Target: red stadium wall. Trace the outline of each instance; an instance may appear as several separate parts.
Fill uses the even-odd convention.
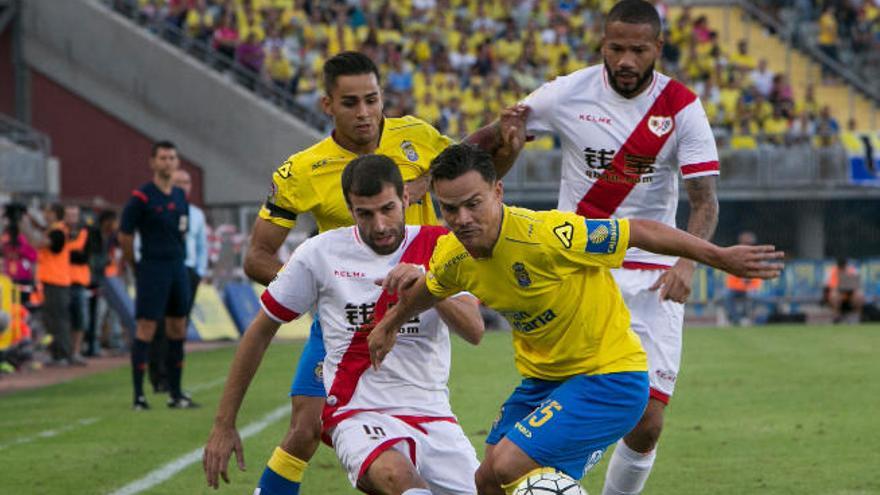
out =
[[[4,32],[0,33],[0,113],[6,114],[12,116],[14,112],[14,81],[12,61],[12,42],[11,29],[7,28]]]
[[[128,199],[131,190],[153,177],[147,163],[153,140],[38,72],[31,70],[31,100],[32,126],[50,136],[52,143],[52,153],[60,159],[61,189],[61,198],[88,202],[99,196],[113,204],[122,205]],[[202,169],[185,158],[185,150],[181,150],[182,165],[192,176],[193,185],[191,199],[197,205],[203,204]],[[174,136],[168,136],[169,140],[174,141]]]

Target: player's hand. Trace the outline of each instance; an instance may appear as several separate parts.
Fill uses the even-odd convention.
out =
[[[686,303],[691,293],[691,286],[695,264],[693,261],[685,259],[679,259],[674,266],[661,275],[658,280],[648,289],[652,291],[660,290],[659,296],[662,301],[669,300],[682,304]]]
[[[773,245],[737,245],[721,249],[719,264],[721,269],[733,275],[743,278],[751,278],[770,279],[778,277],[784,268],[784,263],[778,260],[784,259],[785,253],[781,251],[777,251]]]
[[[528,106],[518,104],[502,110],[499,120],[499,129],[501,140],[501,147],[495,152],[496,157],[509,157],[517,155],[522,149],[526,141],[526,123],[530,110]]]
[[[203,467],[208,485],[216,490],[219,486],[219,475],[226,484],[230,482],[227,471],[230,456],[234,451],[239,470],[245,471],[245,464],[243,447],[238,431],[233,427],[222,427],[215,424],[211,432],[203,453]]]
[[[378,370],[383,360],[392,349],[396,342],[397,332],[386,324],[388,320],[383,318],[383,321],[376,325],[372,329],[367,337],[371,363],[374,369]]]
[[[422,265],[406,263],[401,263],[392,268],[385,277],[374,281],[377,285],[381,285],[384,291],[390,295],[399,294],[411,288],[424,274],[425,270]]]
[[[427,173],[412,180],[405,182],[404,186],[408,196],[408,205],[417,203],[423,199],[428,191],[429,185],[429,176]]]

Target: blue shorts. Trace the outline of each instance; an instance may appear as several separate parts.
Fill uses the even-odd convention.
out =
[[[289,396],[327,397],[323,381],[323,363],[326,353],[323,341],[321,326],[316,314],[310,329],[309,337],[299,359],[296,372],[292,381]]]
[[[549,381],[531,378],[524,379],[504,404],[485,442],[493,446],[505,437],[514,443],[541,466],[555,468],[575,479],[580,479],[600,460],[605,450],[635,427],[643,413],[649,399],[649,385],[647,372],[622,372],[597,375],[578,375],[563,381]]]
[[[190,292],[189,277],[182,259],[178,260],[141,260],[135,267],[136,283],[136,318],[157,321],[165,316],[172,317],[186,317],[189,306]]]

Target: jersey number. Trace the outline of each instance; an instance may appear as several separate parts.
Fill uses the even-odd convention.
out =
[[[553,400],[538,411],[543,415],[541,416],[533,415],[528,422],[530,426],[537,428],[543,425],[552,418],[554,414],[554,410],[558,411],[562,409],[562,406],[557,401]]]

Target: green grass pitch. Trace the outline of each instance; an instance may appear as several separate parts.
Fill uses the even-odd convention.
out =
[[[668,414],[658,460],[645,494],[738,494],[847,495],[880,494],[880,332],[880,325],[840,327],[781,326],[745,329],[688,329],[685,335],[684,370]],[[129,369],[123,368],[43,389],[0,397],[0,494],[108,494],[201,447],[209,431],[233,348],[225,348],[190,355],[184,382],[204,407],[197,410],[167,411],[163,396],[149,396],[154,409],[144,413],[131,411]],[[479,347],[471,347],[455,338],[451,387],[453,407],[480,454],[483,438],[500,405],[518,381],[512,362],[508,333],[489,333]],[[277,343],[272,346],[247,397],[239,419],[239,429],[289,402],[285,394],[301,344]],[[231,468],[232,485],[224,485],[219,493],[250,494],[272,449],[286,430],[287,414],[245,441],[246,473]],[[354,493],[331,451],[322,446],[308,469],[301,493],[327,495]],[[142,493],[161,494],[218,493],[206,488],[199,461]],[[605,460],[583,482],[592,495],[600,494]]]

